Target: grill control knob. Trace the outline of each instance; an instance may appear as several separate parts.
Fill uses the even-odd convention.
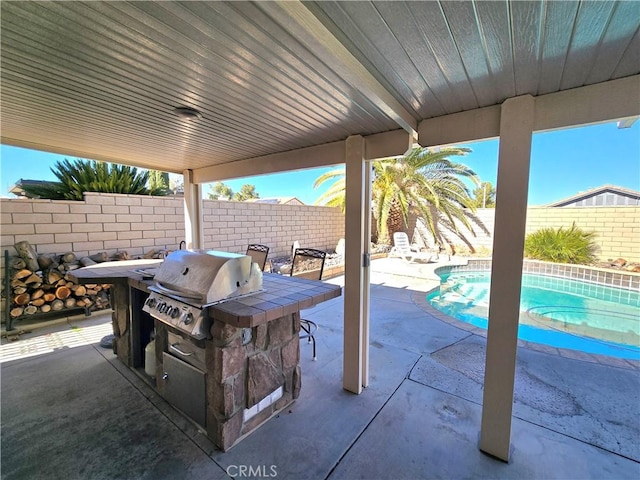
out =
[[[193,320],[193,315],[191,312],[187,312],[184,316],[184,317],[183,321],[185,325],[188,325],[192,323],[194,319]]]
[[[174,309],[170,312],[170,317],[174,319],[179,316],[179,310],[176,306],[176,308],[172,308]]]
[[[156,304],[157,303],[156,299],[152,298],[148,298],[145,302],[145,304],[151,308],[153,308]]]
[[[164,313],[166,306],[167,306],[165,302],[161,302],[157,307],[157,311],[160,313]]]

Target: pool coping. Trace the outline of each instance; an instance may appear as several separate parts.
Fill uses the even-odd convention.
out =
[[[640,370],[640,361],[578,351],[554,347],[518,339],[518,348],[524,348],[542,353],[556,355],[575,360],[579,360],[609,366]],[[435,287],[427,292],[415,291],[411,292],[411,300],[418,307],[431,316],[452,326],[468,332],[472,334],[486,338],[487,336],[487,330],[477,327],[473,325],[454,318],[438,310],[427,302],[427,296],[439,287]]]

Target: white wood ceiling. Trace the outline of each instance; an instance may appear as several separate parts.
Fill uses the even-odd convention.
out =
[[[425,119],[497,104],[521,94],[541,95],[640,73],[640,1],[496,1],[361,2],[111,2],[1,2],[1,143],[178,172],[342,140],[353,134],[365,135],[404,128]],[[172,113],[175,106],[191,106],[202,112],[203,118],[195,122],[181,120]]]

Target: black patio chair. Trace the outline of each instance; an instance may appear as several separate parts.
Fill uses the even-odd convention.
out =
[[[326,256],[326,252],[319,250],[307,248],[299,248],[295,250],[290,275],[293,276],[315,280],[321,280]],[[317,360],[315,334],[319,326],[313,321],[300,318],[300,339],[306,338],[313,344],[313,361]]]
[[[252,258],[252,262],[257,263],[260,269],[264,272],[266,263],[269,250],[268,246],[257,244],[249,244],[247,248],[246,255],[248,255]]]

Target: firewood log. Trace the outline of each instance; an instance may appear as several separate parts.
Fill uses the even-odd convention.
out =
[[[93,296],[97,295],[98,291],[94,289],[88,289],[87,288],[86,293],[89,296]]]
[[[56,299],[50,304],[52,310],[57,311],[62,310],[64,307],[64,303],[62,300]]]
[[[28,315],[32,315],[36,313],[38,310],[38,308],[36,306],[30,305],[24,308],[24,314]]]
[[[81,267],[82,266],[78,263],[68,263],[70,264],[65,264],[66,271],[72,271]]]
[[[43,297],[45,301],[45,302],[49,303],[55,300],[56,298],[54,293],[45,293]]]
[[[33,300],[41,298],[44,294],[44,290],[42,289],[35,289],[31,294],[31,299]]]
[[[56,289],[56,293],[55,294],[57,299],[63,300],[67,298],[71,294],[71,290],[65,286],[61,286]]]
[[[157,256],[160,252],[160,250],[158,249],[152,249],[144,254],[143,257],[145,259],[151,259],[156,258],[156,254]]]
[[[20,280],[20,279],[24,279],[32,275],[33,273],[31,270],[27,269],[21,269],[14,274],[12,278]]]
[[[130,258],[128,252],[124,251],[119,251],[115,253],[112,258],[117,261],[129,260]]]
[[[76,306],[76,299],[73,297],[69,297],[64,300],[64,306],[67,308],[72,308]]]
[[[62,275],[59,271],[55,270],[52,270],[47,273],[47,280],[49,284],[55,284],[64,277]]]
[[[76,297],[82,297],[86,295],[86,288],[82,285],[74,285],[74,287],[71,287],[71,288],[73,292]]]
[[[64,263],[72,263],[76,261],[76,255],[72,252],[67,252],[61,256],[61,262]]]
[[[100,287],[104,290],[105,290],[109,289],[111,285],[109,284],[101,284]]]
[[[19,295],[24,293],[28,290],[26,289],[28,288],[19,286],[14,288],[13,291],[14,294]]]
[[[81,298],[76,301],[76,306],[79,307],[83,307],[85,306],[85,302],[83,298]]]
[[[26,263],[26,267],[30,270],[35,271],[39,270],[39,266],[37,260],[37,254],[35,250],[31,244],[27,241],[17,242],[14,246],[18,254]]]
[[[14,287],[26,287],[26,283],[21,280],[17,279],[15,279],[11,281],[11,286]]]
[[[16,318],[24,314],[24,308],[20,307],[17,307],[12,309],[11,308],[10,315],[12,318]]]
[[[22,258],[18,257],[13,257],[10,262],[11,269],[12,268],[16,270],[24,269],[26,267],[26,263]]]
[[[87,266],[94,265],[98,262],[96,262],[89,257],[83,257],[80,260],[80,264],[81,262],[82,266]]]
[[[51,305],[45,304],[40,307],[40,308],[43,313],[47,313],[51,311]]]
[[[43,306],[45,302],[44,298],[37,298],[39,299],[32,300],[30,303],[35,306],[38,307]]]
[[[55,259],[53,255],[49,254],[41,254],[43,255],[38,255],[37,260],[40,267],[40,269],[45,270],[51,268],[51,267],[55,261]]]
[[[109,259],[108,255],[106,251],[104,251],[89,256],[90,259],[97,263],[100,263],[105,262]]]
[[[36,274],[32,274],[23,281],[27,284],[40,283],[42,282],[42,278],[38,275]]]
[[[97,284],[85,284],[85,286],[87,289],[91,289],[95,288]]]
[[[14,297],[14,303],[21,306],[26,305],[30,300],[30,295],[27,293],[23,293]]]

